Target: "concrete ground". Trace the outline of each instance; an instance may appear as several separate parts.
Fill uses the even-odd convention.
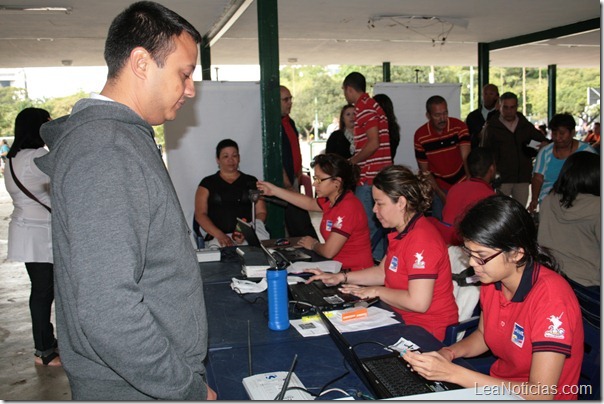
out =
[[[0,178],[0,400],[71,400],[71,395],[68,380],[62,368],[38,366],[34,365],[34,346],[31,328],[31,320],[28,303],[30,290],[30,282],[23,263],[7,261],[7,247],[8,225],[13,208],[11,199],[4,185],[4,178]]]

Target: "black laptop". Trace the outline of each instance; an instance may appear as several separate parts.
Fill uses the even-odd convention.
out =
[[[324,314],[320,309],[319,314],[329,333],[334,342],[356,374],[377,399],[381,399],[450,390],[463,388],[459,385],[443,382],[429,381],[410,369],[405,361],[400,356],[398,352],[367,358],[360,359],[355,352],[353,347],[344,337]]]
[[[302,282],[288,285],[289,290],[293,301],[301,303],[304,305],[312,306],[312,308],[327,311],[336,310],[350,307],[363,300],[357,296],[342,293],[339,289],[339,285],[333,286],[327,286],[321,281],[315,281],[308,284]]]
[[[311,261],[312,257],[301,250],[301,248],[287,247],[273,247],[272,250],[276,251],[280,256],[280,258],[290,262],[305,261]],[[261,243],[253,227],[248,223],[239,218],[237,218],[236,230],[243,234],[249,246],[261,248]]]

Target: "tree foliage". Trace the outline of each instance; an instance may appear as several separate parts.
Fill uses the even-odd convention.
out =
[[[316,138],[316,127],[318,123],[319,133],[323,133],[334,118],[338,119],[340,110],[346,103],[342,89],[342,83],[347,74],[353,71],[358,71],[365,75],[367,82],[367,91],[372,95],[374,84],[383,81],[382,66],[347,66],[286,66],[280,70],[280,82],[291,90],[294,100],[292,115],[303,138],[311,135]],[[535,123],[547,121],[548,97],[547,68],[525,68],[523,81],[523,68],[505,68],[491,67],[490,72],[491,82],[499,87],[500,93],[511,91],[518,95],[520,112],[526,107],[526,116]],[[470,67],[453,66],[392,66],[390,73],[392,82],[403,83],[428,83],[432,75],[435,83],[461,83],[461,120],[477,106],[479,90],[477,81],[478,73],[476,68],[473,75]],[[599,120],[600,106],[587,106],[587,92],[589,87],[600,87],[600,69],[593,69],[557,69],[557,90],[556,109],[560,112],[567,112],[588,122]],[[37,100],[30,100],[25,89],[10,87],[0,88],[0,137],[12,136],[15,117],[23,108],[33,106],[47,109],[53,118],[69,114],[76,101],[88,95],[82,91],[70,96]],[[154,127],[157,143],[164,145],[164,126]],[[417,100],[422,103],[426,100]]]
[[[281,83],[289,88],[294,96],[294,103],[291,114],[303,136],[315,135],[315,115],[319,123],[319,132],[323,133],[328,125],[335,118],[339,117],[339,111],[346,102],[341,88],[344,77],[352,71],[357,71],[365,75],[367,82],[367,92],[373,94],[373,84],[383,81],[382,66],[356,66],[349,65],[336,67],[303,66],[289,66],[281,69]],[[500,94],[507,91],[515,92],[519,99],[519,111],[526,111],[527,118],[535,123],[547,122],[548,112],[548,91],[547,68],[515,68],[505,68],[491,67],[490,72],[491,82],[499,87]],[[428,83],[432,75],[435,83],[461,83],[461,114],[460,119],[464,120],[468,113],[477,108],[480,90],[478,86],[478,70],[474,69],[473,75],[470,67],[454,66],[392,66],[390,73],[392,82],[405,83]],[[592,87],[600,88],[600,69],[557,69],[557,87],[556,110],[560,112],[568,112],[589,122],[599,119],[599,105],[587,108],[587,88]],[[417,100],[422,103],[426,100]]]

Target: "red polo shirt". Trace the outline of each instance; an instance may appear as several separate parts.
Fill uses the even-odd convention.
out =
[[[477,202],[496,193],[490,184],[479,178],[471,178],[467,180],[453,185],[447,194],[446,203],[443,209],[442,215],[444,224],[442,223],[436,226],[445,240],[448,245],[461,245],[462,241],[457,234],[455,230],[456,223],[462,219],[466,211]]]
[[[323,211],[323,215],[320,227],[320,231],[323,238],[327,240],[332,232],[340,234],[348,239],[340,250],[333,259],[342,263],[342,268],[348,268],[354,271],[374,266],[371,250],[370,240],[367,217],[362,204],[351,191],[347,191],[331,206],[328,198],[318,198],[317,202]]]
[[[394,289],[408,290],[410,281],[417,279],[435,279],[432,301],[428,310],[424,313],[412,312],[392,307],[393,310],[401,314],[406,324],[422,326],[440,340],[444,340],[445,330],[447,326],[458,322],[458,310],[454,297],[451,270],[447,247],[437,229],[422,215],[417,214],[402,233],[393,232],[388,235],[389,244],[384,264],[385,276],[385,286]]]
[[[463,181],[466,177],[460,150],[459,145],[470,145],[470,139],[467,127],[463,122],[455,118],[449,118],[447,127],[441,134],[437,134],[429,122],[421,126],[416,132],[414,136],[414,141],[415,155],[418,162],[425,162],[434,176],[439,187],[444,190],[449,190],[453,184]]]
[[[555,352],[565,355],[566,359],[557,386],[557,393],[554,399],[564,399],[577,400],[577,394],[570,394],[570,386],[577,386],[583,357],[583,342],[584,338],[582,316],[577,299],[568,282],[562,276],[547,268],[535,263],[534,268],[527,266],[524,271],[518,289],[511,300],[507,300],[502,293],[500,282],[481,286],[480,302],[482,306],[485,342],[497,359],[490,371],[491,376],[506,380],[521,381],[528,381],[529,377],[533,354],[537,352]]]
[[[355,154],[364,148],[368,141],[367,131],[374,127],[378,127],[379,139],[379,148],[368,158],[364,161],[358,163],[361,170],[360,184],[368,185],[372,185],[374,178],[382,168],[392,165],[388,120],[383,110],[375,100],[365,93],[360,97],[355,104],[355,117],[354,136]]]

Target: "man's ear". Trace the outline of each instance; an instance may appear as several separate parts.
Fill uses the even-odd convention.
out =
[[[151,57],[147,50],[141,47],[136,47],[131,51],[129,61],[131,70],[135,76],[140,78],[145,79],[148,73],[148,70],[152,61]]]

